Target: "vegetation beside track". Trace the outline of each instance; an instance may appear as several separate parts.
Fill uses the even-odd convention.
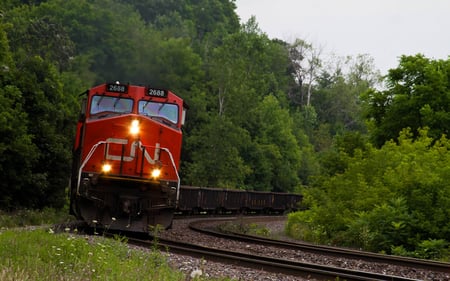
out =
[[[131,251],[123,241],[98,237],[94,239],[88,239],[68,233],[56,234],[47,228],[30,231],[10,230],[2,231],[0,235],[0,268],[0,280],[7,280],[184,280],[182,273],[172,270],[163,255],[158,251],[143,251],[135,250]]]
[[[183,273],[171,268],[167,259],[159,250],[133,250],[128,247],[125,238],[109,239],[102,236],[80,236],[67,231],[63,233],[55,233],[51,227],[40,227],[33,230],[27,227],[32,226],[51,225],[56,223],[65,222],[71,219],[63,210],[46,209],[41,211],[22,210],[11,213],[0,212],[0,280],[10,281],[35,280],[163,280],[168,281],[189,280]],[[201,277],[192,280],[212,280]]]
[[[49,208],[45,208],[42,210],[38,210],[22,209],[11,212],[0,211],[0,228],[8,228],[28,226],[52,224],[70,221],[73,220],[73,217],[69,215],[67,208],[59,209]]]

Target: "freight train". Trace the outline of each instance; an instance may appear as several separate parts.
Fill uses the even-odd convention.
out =
[[[179,199],[176,210],[178,214],[199,214],[203,213],[212,214],[280,214],[287,212],[299,210],[299,205],[302,200],[302,195],[298,194],[271,192],[252,191],[229,189],[198,187],[182,186]]]
[[[296,209],[297,204],[301,199],[300,195],[290,194],[218,189],[214,188],[181,187],[179,174],[182,137],[182,127],[185,121],[187,106],[182,99],[169,90],[114,82],[102,84],[91,88],[84,93],[74,142],[72,170],[69,193],[71,214],[93,227],[136,232],[148,232],[152,226],[160,225],[164,228],[170,228],[175,213],[222,212],[279,212]]]
[[[147,86],[132,85],[117,82],[98,85],[86,91],[83,99],[74,142],[72,172],[70,184],[70,213],[92,226],[137,232],[147,232],[149,227],[158,224],[166,228],[170,227],[180,192],[179,162],[182,142],[182,129],[185,119],[187,106],[182,99],[170,91]]]

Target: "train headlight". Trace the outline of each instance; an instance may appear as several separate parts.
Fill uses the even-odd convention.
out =
[[[130,130],[130,134],[134,136],[138,134],[140,130],[139,121],[139,120],[134,119],[131,123]]]
[[[103,172],[105,173],[109,173],[111,171],[112,167],[111,165],[106,163],[107,164],[103,164],[102,169]]]
[[[161,175],[161,170],[159,169],[153,169],[151,173],[152,178],[156,179],[160,177],[159,176]]]

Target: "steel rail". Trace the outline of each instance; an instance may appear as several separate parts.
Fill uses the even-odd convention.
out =
[[[405,281],[418,280],[408,278],[381,274],[361,271],[351,270],[308,263],[299,262],[236,252],[206,247],[194,244],[165,239],[155,238],[160,249],[176,253],[232,264],[271,272],[282,273],[295,276],[299,276],[307,278],[315,278],[321,280],[333,280],[337,278],[350,281],[386,280],[397,281]],[[129,238],[127,242],[137,246],[151,247],[156,243],[148,240]]]
[[[301,242],[291,242],[279,240],[275,240],[256,236],[233,233],[226,233],[211,229],[200,227],[200,224],[211,222],[217,222],[217,219],[211,219],[209,220],[202,220],[191,222],[188,226],[193,230],[206,234],[229,239],[233,239],[246,242],[251,242],[269,246],[273,246],[313,253],[331,256],[362,260],[370,262],[375,262],[414,268],[419,268],[433,271],[437,271],[446,273],[450,273],[450,263],[428,260],[380,254],[330,246],[317,245]],[[230,222],[231,218],[223,219],[224,221],[229,220]]]

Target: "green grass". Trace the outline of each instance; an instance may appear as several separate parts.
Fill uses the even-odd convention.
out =
[[[217,227],[219,231],[221,231],[227,233],[239,233],[249,235],[253,235],[267,237],[271,237],[272,235],[271,231],[265,226],[260,225],[256,223],[248,223],[241,221],[236,222],[232,221],[234,222],[227,222],[222,224]]]
[[[158,251],[142,251],[129,249],[126,244],[120,241],[101,237],[87,238],[67,233],[55,234],[48,230],[41,229],[32,231],[18,230],[3,230],[0,234],[0,280],[185,280],[183,274],[170,268],[164,256]]]
[[[34,225],[50,225],[56,223],[66,222],[72,219],[65,210],[46,209],[41,211],[22,210],[11,213],[0,212],[0,281],[58,280],[118,280],[123,281],[134,280],[171,281],[192,280],[181,272],[171,268],[165,256],[158,250],[153,249],[143,250],[132,250],[127,246],[125,238],[108,239],[101,236],[82,236],[67,232],[55,234],[51,227],[28,230],[18,227]],[[212,279],[203,276],[193,279],[197,281],[208,280],[229,280],[228,278]]]
[[[69,211],[66,209],[60,209],[58,210],[50,208],[46,208],[42,210],[33,210],[25,209],[17,210],[12,212],[8,212],[0,211],[0,228],[8,228],[35,225],[52,224],[57,223],[66,222],[74,219],[69,215]]]

